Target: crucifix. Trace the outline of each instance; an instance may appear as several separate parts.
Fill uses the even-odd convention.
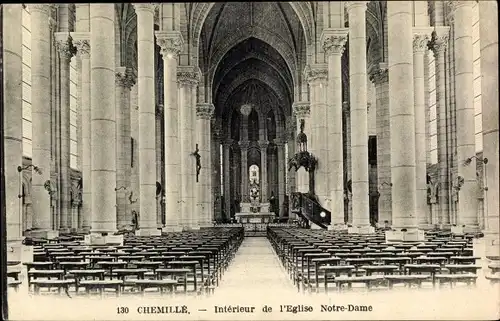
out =
[[[197,145],[196,143],[196,148],[192,155],[196,157],[196,182],[199,182],[199,175],[201,168],[201,156],[199,153],[198,143]]]

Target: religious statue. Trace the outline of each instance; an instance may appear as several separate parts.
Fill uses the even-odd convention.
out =
[[[269,198],[270,208],[270,212],[276,213],[274,214],[277,215],[279,214],[277,209],[276,206],[276,199],[272,190]]]
[[[133,230],[138,230],[139,228],[139,213],[138,215],[137,211],[133,210],[132,213],[132,220]]]

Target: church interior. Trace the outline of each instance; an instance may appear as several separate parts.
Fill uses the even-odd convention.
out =
[[[391,293],[403,287],[420,294],[421,288],[462,290],[465,298],[490,292],[486,310],[500,316],[498,289],[500,278],[499,204],[498,15],[497,1],[438,1],[371,1],[64,4],[2,4],[2,112],[3,220],[6,236],[9,295],[46,294],[39,297],[121,296],[128,293],[207,296],[228,295],[245,286],[250,292],[276,285],[276,293],[345,295],[382,288]]]

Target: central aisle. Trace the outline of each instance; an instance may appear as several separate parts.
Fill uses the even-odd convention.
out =
[[[282,291],[288,295],[297,291],[293,285],[267,238],[263,237],[246,237],[243,241],[228,269],[223,276],[219,286],[215,292],[215,296],[220,296],[225,298],[236,295],[243,294],[248,297],[249,292],[263,294],[272,289],[272,293],[278,293]]]

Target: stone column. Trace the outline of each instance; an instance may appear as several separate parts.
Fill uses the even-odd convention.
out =
[[[287,130],[286,128],[287,135],[288,155],[288,159],[286,159],[286,171],[288,172],[287,177],[288,181],[287,186],[288,186],[287,195],[290,196],[291,192],[296,192],[296,175],[295,171],[288,171],[288,163],[289,159],[295,155],[296,149],[295,141],[296,131],[295,117],[292,114],[287,120]]]
[[[277,197],[278,201],[278,211],[280,218],[283,217],[282,205],[284,201],[285,191],[285,143],[279,139],[275,139],[274,142],[277,148],[278,180],[278,193]]]
[[[486,223],[485,234],[485,238],[487,242],[486,255],[500,257],[499,248],[500,250],[499,188],[499,179],[500,175],[499,168],[499,130],[498,109],[499,103],[498,90],[499,86],[498,79],[498,33],[492,31],[498,28],[498,5],[496,1],[479,1],[480,24],[481,68],[482,79],[481,85],[483,140],[483,158],[485,191],[484,197],[485,201],[484,207]],[[484,163],[488,159],[487,165]]]
[[[29,7],[31,15],[31,68],[32,78],[31,93],[34,98],[32,101],[32,135],[33,139],[32,158],[32,164],[40,168],[41,174],[32,176],[33,224],[33,228],[39,229],[42,234],[46,234],[47,231],[51,230],[51,219],[50,196],[46,187],[54,186],[55,182],[50,182],[51,146],[50,138],[51,120],[50,113],[51,109],[50,84],[50,46],[49,19],[50,5],[44,4],[30,4]]]
[[[370,232],[369,211],[369,188],[368,165],[368,138],[367,105],[366,44],[366,15],[367,1],[353,1],[346,3],[349,19],[349,65],[350,89],[351,129],[352,177],[352,198],[353,226],[360,229],[360,233]]]
[[[430,45],[434,53],[435,59],[436,99],[437,129],[438,147],[437,147],[439,171],[439,189],[438,193],[439,209],[439,223],[444,227],[450,225],[449,196],[448,165],[447,156],[447,121],[446,104],[445,61],[446,48],[448,43],[449,33],[449,27],[436,27],[433,33]]]
[[[478,206],[477,193],[476,170],[476,161],[473,157],[469,163],[465,161],[471,157],[475,156],[475,126],[474,117],[475,113],[474,104],[473,52],[472,45],[472,12],[473,1],[449,1],[450,9],[453,16],[454,30],[455,72],[455,88],[457,139],[457,161],[459,178],[463,178],[463,183],[459,190],[459,197],[457,219],[457,226],[464,226],[470,232],[474,232],[479,231],[477,211]]]
[[[139,152],[138,154],[139,140],[138,138],[139,134],[139,117],[138,94],[138,86],[136,82],[131,88],[130,97],[130,101],[131,111],[130,115],[131,119],[131,136],[133,140],[131,148],[132,152],[131,167],[131,190],[128,195],[129,199],[129,207],[132,216],[132,211],[139,213],[140,200],[139,195],[140,186],[139,179]]]
[[[179,191],[180,183],[179,177],[180,167],[180,155],[177,151],[180,149],[179,136],[178,113],[179,115],[178,104],[177,71],[177,57],[183,45],[183,40],[180,32],[168,31],[156,31],[157,42],[161,49],[164,65],[164,111],[165,161],[165,193],[166,203],[165,207],[166,223],[166,230],[171,231],[179,229],[180,197]]]
[[[115,85],[115,32],[115,9],[114,4],[90,4],[90,16],[91,30],[98,30],[102,32],[92,32],[90,36],[91,52],[90,56],[91,64],[91,145],[92,199],[91,203],[92,223],[91,233],[111,233],[116,231],[116,196],[115,192],[116,182],[116,126],[115,93],[113,89]]]
[[[297,121],[297,136],[301,131],[300,124],[302,119],[304,121],[304,132],[309,139],[311,132],[310,106],[309,102],[295,102],[292,107]],[[297,183],[296,181],[297,188],[297,192],[304,193],[309,193],[309,175],[307,171],[302,167],[297,171]]]
[[[192,115],[195,111],[195,102],[193,99],[193,88],[199,83],[199,75],[192,67],[186,66],[179,69],[177,76],[179,88],[179,127],[180,155],[181,190],[180,194],[181,200],[181,224],[184,229],[197,228],[194,225],[194,214],[193,212],[195,207],[194,188],[196,180],[195,174],[196,166],[196,158],[192,155],[195,149],[194,136],[194,124],[192,121]]]
[[[413,67],[414,89],[415,137],[416,171],[416,215],[418,219],[418,226],[425,228],[431,228],[431,222],[429,214],[429,208],[427,202],[427,172],[426,157],[427,153],[426,134],[426,110],[425,93],[424,56],[428,48],[428,43],[430,39],[430,34],[432,29],[426,28],[413,28]]]
[[[378,202],[379,216],[379,223],[384,224],[386,220],[391,225],[392,223],[392,211],[391,188],[391,173],[390,162],[391,156],[390,151],[391,141],[390,137],[389,114],[389,85],[387,63],[380,63],[378,68],[371,73],[370,80],[375,84],[376,96],[376,106],[377,138],[377,176],[379,196]]]
[[[227,140],[223,142],[223,165],[224,177],[223,186],[224,190],[223,193],[225,205],[224,204],[225,211],[225,215],[224,219],[229,219],[230,215],[231,197],[231,193],[230,189],[231,183],[230,184],[231,172],[230,153],[233,142],[231,139],[227,139]]]
[[[417,229],[416,205],[415,148],[415,123],[413,69],[413,53],[412,2],[387,2],[389,73],[389,96],[391,151],[392,204],[393,213],[393,227],[398,228],[406,228],[408,232]]]
[[[90,231],[91,217],[91,147],[90,142],[91,130],[90,103],[91,97],[90,90],[91,86],[90,81],[90,34],[86,32],[73,32],[71,35],[73,39],[73,44],[76,48],[81,61],[81,90],[80,103],[81,109],[82,143],[82,165],[81,169],[83,186],[82,191],[82,231],[86,232]]]
[[[60,60],[60,72],[59,76],[60,84],[59,96],[60,102],[60,133],[61,137],[60,158],[60,198],[61,205],[60,212],[60,226],[59,230],[62,232],[69,232],[72,225],[72,208],[71,199],[70,154],[70,63],[74,53],[75,49],[72,44],[72,39],[68,32],[57,32],[55,35],[55,44]]]
[[[345,147],[346,145],[345,154],[345,158],[346,164],[345,168],[346,174],[346,182],[352,181],[352,173],[351,150],[351,117],[350,108],[348,102],[343,102],[342,107],[342,111],[344,116],[345,132]],[[344,198],[347,204],[347,222],[351,225],[353,221],[352,208],[352,193],[349,191],[347,185],[344,191]]]
[[[323,136],[327,131],[327,79],[328,73],[326,65],[312,65],[306,76],[310,87],[311,121],[311,131],[307,133],[308,139],[308,150],[318,159],[318,165],[315,171],[315,192],[321,205],[326,207],[326,202],[329,196],[328,187],[328,169],[329,162],[327,141]]]
[[[132,220],[128,197],[131,191],[131,141],[130,96],[130,92],[131,88],[134,84],[133,76],[130,69],[123,67],[118,67],[116,74],[116,128],[117,146],[116,150],[117,158],[117,181],[116,185],[117,211],[117,228],[122,229],[129,226]]]
[[[328,126],[328,155],[330,172],[329,183],[329,192],[331,216],[331,225],[344,226],[344,186],[343,149],[342,134],[343,130],[342,125],[342,80],[341,59],[347,37],[348,29],[325,29],[323,33],[321,42],[323,46],[324,51],[328,57]]]
[[[139,125],[139,169],[140,191],[140,234],[145,236],[158,234],[161,232],[157,229],[156,196],[156,165],[155,104],[155,90],[154,76],[155,72],[152,60],[154,56],[154,5],[150,4],[133,4],[137,15],[137,24],[138,76]]]
[[[261,198],[261,202],[266,203],[268,202],[268,185],[267,164],[268,164],[267,159],[267,149],[269,142],[267,141],[259,141],[260,152],[261,158],[261,163],[260,167],[261,173],[260,181],[261,191],[260,190]]]
[[[7,242],[7,247],[13,250],[7,252],[7,261],[21,261],[22,213],[22,207],[20,195],[22,194],[22,183],[19,179],[23,172],[18,172],[18,166],[22,166],[22,85],[22,44],[20,40],[22,36],[22,4],[3,4],[3,11],[2,28],[7,32],[3,32],[3,76],[3,80],[4,118],[3,122],[4,138],[5,193],[5,199]],[[32,177],[37,176],[37,171],[33,171]]]
[[[248,183],[248,160],[247,158],[248,154],[248,150],[249,144],[248,140],[243,140],[239,142],[239,144],[241,151],[241,196],[242,202],[249,202]]]
[[[211,121],[215,108],[213,104],[206,103],[196,105],[197,125],[197,142],[199,150],[200,160],[200,164],[197,163],[196,166],[200,166],[197,185],[197,198],[196,203],[199,208],[197,211],[199,213],[198,220],[201,227],[207,227],[211,226],[213,209],[213,203],[211,199],[212,191],[212,182],[211,139]]]

